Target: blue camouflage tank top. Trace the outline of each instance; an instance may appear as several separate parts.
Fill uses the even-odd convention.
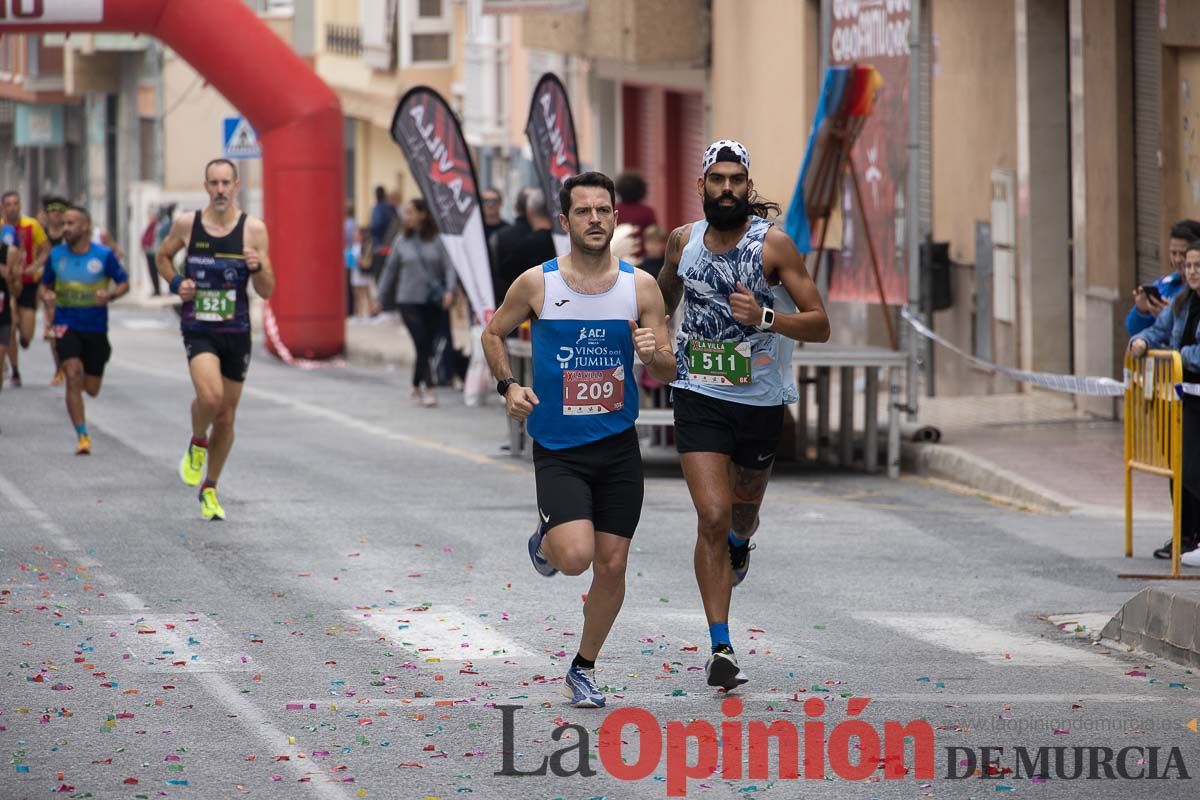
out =
[[[676,335],[677,379],[671,385],[719,399],[750,405],[770,406],[797,401],[798,396],[790,368],[793,341],[780,335],[735,321],[727,299],[741,281],[753,294],[759,306],[782,312],[795,311],[795,307],[783,286],[769,287],[762,266],[762,252],[766,236],[773,223],[755,215],[742,239],[728,252],[716,255],[704,246],[704,235],[708,225],[705,220],[694,222],[677,271],[684,287],[682,320]]]

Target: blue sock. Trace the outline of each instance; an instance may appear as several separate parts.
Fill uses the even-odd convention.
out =
[[[73,425],[78,436],[87,435],[88,432],[86,423]]]
[[[709,628],[711,643],[714,649],[721,645],[732,647],[731,644],[727,622],[719,622],[717,623],[712,623]]]
[[[728,541],[736,547],[744,546],[750,539],[750,537],[743,538],[737,535],[736,532],[731,529],[728,533]]]

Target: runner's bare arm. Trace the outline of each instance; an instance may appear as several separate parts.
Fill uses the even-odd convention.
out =
[[[768,231],[764,244],[763,253],[764,270],[768,275],[775,273],[799,309],[794,313],[777,313],[771,330],[798,341],[825,342],[830,338],[830,326],[823,302],[815,284],[805,268],[804,260],[789,237],[775,226]]]
[[[635,270],[635,286],[639,312],[638,329],[634,335],[639,357],[653,376],[659,381],[670,382],[677,378],[677,368],[670,340],[669,319],[660,289],[654,278],[642,270]],[[647,343],[653,346],[652,354],[648,362],[643,355],[639,342],[639,336],[645,329],[652,332],[653,338],[645,337]]]
[[[34,261],[33,266],[35,271],[40,270],[45,264],[51,251],[51,247],[48,239],[44,239],[42,242],[35,246]]]
[[[106,304],[111,302],[128,293],[130,286],[129,282],[125,281],[114,286],[110,289],[106,290],[101,290],[97,292],[97,300],[102,303]]]
[[[540,266],[531,268],[520,275],[510,288],[500,306],[485,328],[481,339],[486,360],[494,376],[499,381],[513,378],[508,351],[504,339],[515,328],[541,308],[544,297],[544,286]],[[539,401],[532,388],[514,384],[509,386],[505,398],[507,414],[515,419],[522,420],[527,418]]]
[[[525,270],[510,287],[500,306],[485,328],[481,340],[486,360],[496,380],[513,378],[505,339],[512,331],[533,314],[536,300],[538,309],[544,292],[540,266]]]
[[[254,217],[248,217],[245,224],[246,238],[244,251],[247,267],[251,272],[251,278],[255,290],[262,299],[269,298],[275,286],[275,278],[269,254],[269,245],[267,228],[263,221]]]
[[[169,285],[177,274],[174,265],[174,259],[177,253],[187,246],[191,231],[192,221],[190,216],[185,215],[175,219],[168,234],[164,239],[156,254],[156,266],[160,275]],[[185,279],[179,288],[179,296],[186,301],[194,298],[195,288],[194,282],[189,279]]]
[[[21,250],[15,246],[10,246],[7,251],[5,267],[4,268],[3,279],[9,284],[10,290],[14,295],[20,290],[20,278],[22,266]]]
[[[678,268],[684,247],[690,236],[691,224],[686,224],[673,230],[669,236],[665,252],[664,265],[658,277],[658,284],[668,313],[677,308],[683,297],[683,284],[678,275]]]

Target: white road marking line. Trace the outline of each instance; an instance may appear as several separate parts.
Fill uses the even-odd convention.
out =
[[[916,639],[945,649],[975,657],[990,664],[1035,667],[1074,665],[1111,675],[1123,676],[1128,667],[1123,663],[1081,648],[1023,633],[1011,631],[967,617],[913,614],[892,614],[885,612],[858,612],[853,615],[863,621],[892,628]]]
[[[287,745],[288,735],[272,724],[269,718],[224,677],[214,672],[198,672],[194,679],[229,712],[235,714],[247,733],[259,740],[273,752],[282,752],[294,757],[284,765],[300,779],[323,773],[318,766],[310,771],[307,759],[298,758],[304,751],[297,745]],[[69,535],[18,488],[0,475],[0,493],[35,522],[57,547],[64,551],[79,552],[83,550]],[[112,595],[132,611],[147,608],[147,604],[131,592],[116,591],[119,583],[115,578],[95,569],[90,569],[93,582],[106,585]],[[333,800],[347,800],[350,796],[340,784],[312,781],[302,784],[316,796]]]
[[[437,610],[423,611],[347,611],[346,616],[368,627],[424,660],[459,661],[473,661],[487,659],[535,658],[535,654],[500,635],[493,627],[457,609],[441,606]]]
[[[273,402],[307,416],[328,421],[336,424],[377,438],[422,448],[492,468],[524,473],[530,471],[528,467],[502,461],[486,455],[421,437],[396,432],[330,408],[257,387],[248,386],[243,389],[243,395]],[[120,359],[113,361],[121,368],[177,382],[191,382],[186,375],[150,368]]]
[[[234,640],[214,622],[206,617],[188,615],[171,617],[137,613],[139,609],[131,607],[131,614],[124,616],[107,615],[87,618],[91,623],[105,626],[118,634],[118,639],[132,658],[129,664],[135,664],[145,671],[168,673],[177,675],[198,672],[235,672],[254,671],[259,668],[248,659],[244,664]],[[140,603],[135,596],[122,593],[128,598]]]
[[[77,552],[81,550],[62,530],[57,524],[12,483],[0,474],[0,492],[17,508],[36,523],[44,535],[48,537],[57,549],[64,552],[68,551]]]

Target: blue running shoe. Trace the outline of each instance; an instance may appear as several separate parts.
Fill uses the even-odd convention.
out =
[[[596,684],[594,678],[594,669],[585,669],[573,666],[566,673],[561,690],[562,694],[570,699],[570,703],[573,707],[582,708],[603,708],[607,700]]]
[[[745,578],[749,570],[750,551],[756,549],[756,544],[750,541],[736,546],[731,538],[728,542],[733,574],[733,586],[738,586]]]
[[[544,525],[540,524],[531,535],[528,541],[528,550],[531,561],[536,571],[541,575],[545,577],[551,577],[558,573],[558,570],[546,559],[538,555],[538,551],[545,535]]]

